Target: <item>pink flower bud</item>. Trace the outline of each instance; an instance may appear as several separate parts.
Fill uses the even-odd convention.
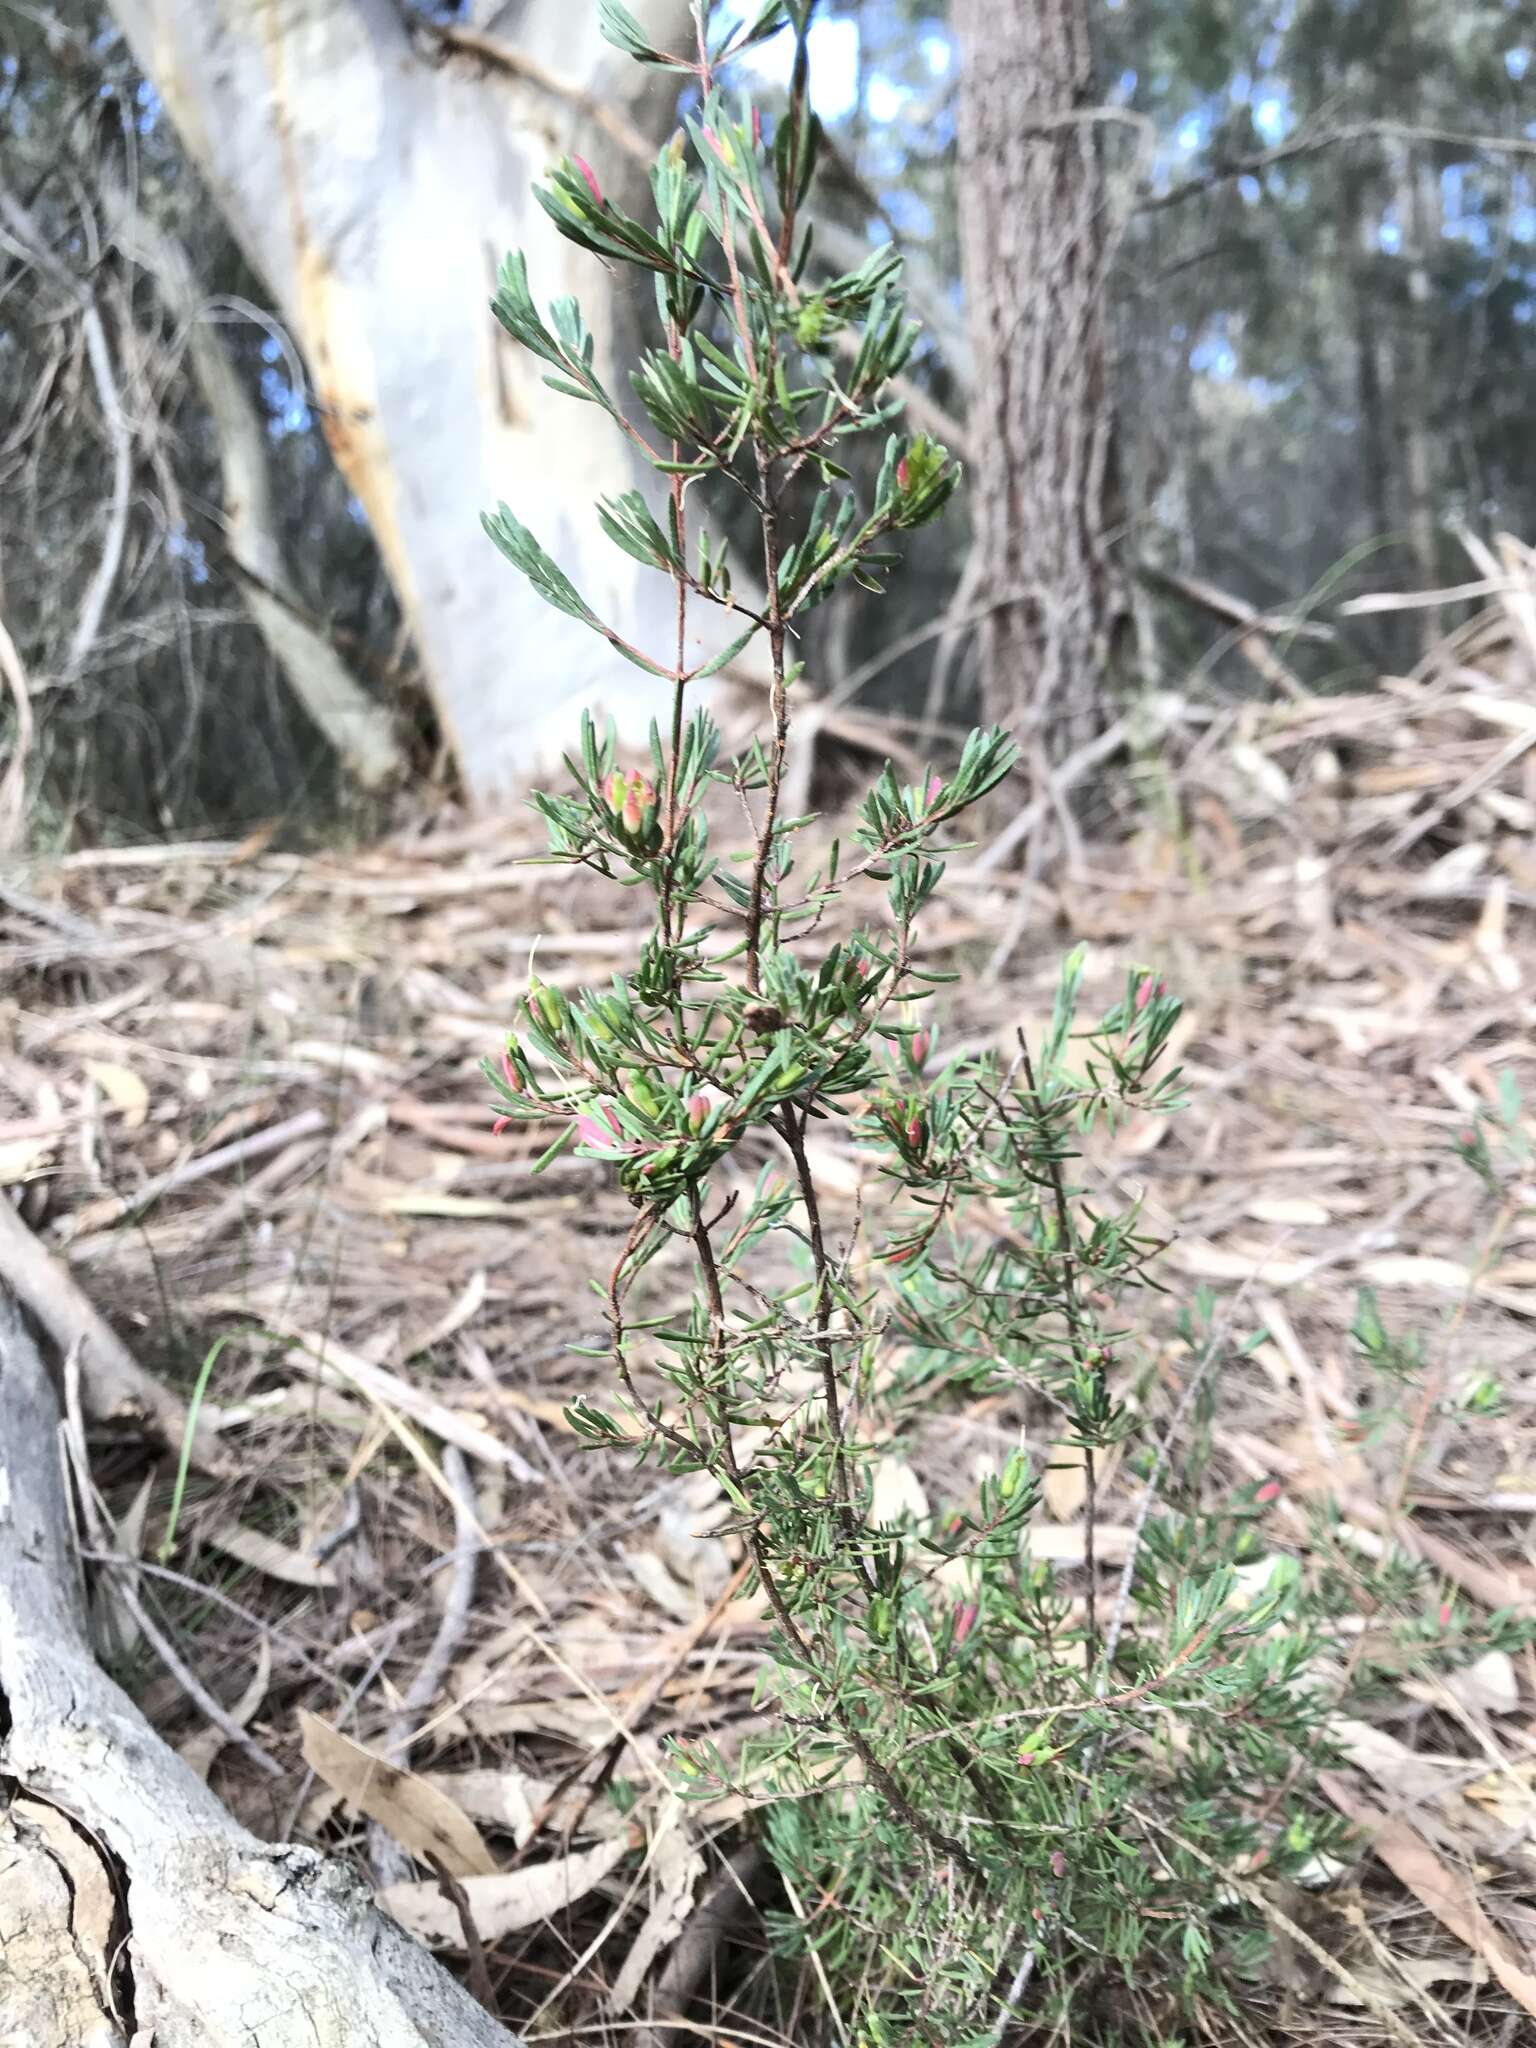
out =
[[[910,1042],[910,1055],[913,1066],[920,1069],[924,1065],[932,1047],[932,1033],[926,1028],[922,1028],[914,1035]]]
[[[1470,1150],[1476,1148],[1478,1140],[1476,1130],[1468,1128],[1463,1130],[1459,1135],[1457,1143],[1463,1148]]]
[[[1280,1497],[1282,1490],[1281,1484],[1276,1480],[1271,1480],[1264,1483],[1256,1492],[1255,1499],[1258,1504],[1269,1504],[1276,1500]]]
[[[762,120],[760,110],[754,105],[751,114],[752,134],[754,146],[761,147],[763,138]]]
[[[513,1062],[509,1051],[503,1051],[501,1063],[503,1075],[509,1088],[516,1094],[525,1093],[525,1085]]]
[[[1142,980],[1135,993],[1134,1007],[1137,1014],[1143,1012],[1153,998],[1155,991],[1154,978],[1149,975]]]
[[[910,480],[910,472],[908,458],[904,455],[898,462],[895,474],[898,488],[904,492],[908,489]]]
[[[958,1649],[965,1641],[972,1630],[978,1617],[979,1609],[977,1602],[969,1602],[962,1605],[956,1610],[953,1634],[953,1646]]]
[[[695,1134],[701,1130],[710,1113],[711,1107],[710,1099],[701,1091],[689,1097],[687,1104],[687,1117],[690,1128]]]
[[[1442,1603],[1438,1611],[1438,1625],[1443,1629],[1450,1626],[1453,1616],[1453,1602],[1447,1601]]]
[[[921,1147],[924,1136],[924,1128],[922,1116],[918,1115],[910,1118],[906,1124],[904,1132],[908,1145],[914,1149]]]
[[[643,821],[643,810],[633,790],[631,790],[623,807],[621,815],[624,826],[629,832],[634,833],[640,831]]]
[[[1053,1876],[1059,1880],[1065,1876],[1067,1869],[1067,1860],[1063,1851],[1058,1849],[1051,1854],[1050,1865]]]
[[[944,786],[943,780],[939,775],[935,774],[930,777],[926,787],[925,798],[925,804],[931,808]]]
[[[600,206],[605,205],[604,196],[597,178],[589,164],[577,154],[572,159],[585,182],[595,202]]]
[[[508,1116],[500,1116],[494,1120],[492,1127],[492,1137],[498,1136],[513,1123],[514,1119]]]

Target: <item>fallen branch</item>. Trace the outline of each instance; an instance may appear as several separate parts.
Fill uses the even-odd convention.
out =
[[[17,1848],[16,1808],[27,1816],[19,1837],[31,1865],[29,1939],[0,1960],[0,2004],[7,2017],[48,2010],[50,1959],[72,1953],[76,1905],[94,1894],[117,1903],[112,1926],[99,1932],[100,1970],[79,1972],[50,2032],[28,2033],[29,2048],[125,2048],[124,1991],[131,1996],[133,2039],[163,2048],[416,2048],[511,2048],[515,2040],[375,1906],[352,1873],[308,1848],[263,1843],[245,1831],[96,1665],[88,1647],[83,1593],[64,1491],[59,1407],[43,1363],[9,1300],[0,1304],[0,1691],[6,1713],[0,1770],[16,1797],[0,1848],[2,1866]],[[53,1850],[44,1822],[68,1820]]]
[[[181,1402],[147,1373],[83,1294],[65,1267],[39,1242],[4,1196],[0,1196],[0,1282],[34,1315],[63,1353],[78,1353],[86,1414],[95,1421],[116,1423],[131,1422],[147,1425],[164,1444],[180,1445],[186,1426],[186,1412]],[[205,1470],[218,1471],[224,1463],[210,1433],[200,1428],[194,1440],[193,1458]]]

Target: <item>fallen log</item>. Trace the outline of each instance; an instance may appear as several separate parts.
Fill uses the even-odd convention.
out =
[[[82,1579],[66,1499],[58,1400],[36,1346],[10,1298],[0,1293],[0,2039],[42,2048],[396,2048],[516,2048],[516,2040],[373,1903],[369,1889],[344,1866],[303,1846],[266,1844],[244,1830],[96,1664],[87,1638]]]

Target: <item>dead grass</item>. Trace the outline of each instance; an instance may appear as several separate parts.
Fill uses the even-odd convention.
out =
[[[598,982],[636,950],[608,895],[563,872],[515,864],[537,847],[530,824],[432,819],[361,853],[308,858],[247,844],[77,854],[0,886],[0,1179],[147,1363],[188,1388],[218,1336],[207,1401],[239,1464],[230,1483],[192,1480],[165,1558],[172,1475],[103,1444],[97,1471],[148,1607],[283,1774],[270,1780],[217,1736],[147,1649],[104,1571],[97,1592],[104,1639],[152,1712],[260,1832],[312,1836],[398,1875],[401,1814],[383,1798],[375,1832],[304,1764],[301,1709],[368,1745],[406,1729],[410,1762],[470,1820],[500,1877],[468,1880],[483,1947],[476,1978],[535,2039],[641,2039],[650,1983],[676,1952],[706,2019],[650,2040],[806,2041],[816,1991],[775,1976],[750,1913],[727,1948],[672,1939],[705,1897],[728,1928],[735,1810],[680,1814],[657,1769],[663,1738],[706,1732],[728,1748],[745,1727],[764,1629],[707,1494],[573,1447],[562,1405],[606,1390],[605,1366],[568,1348],[601,1338],[595,1295],[630,1218],[595,1166],[568,1162],[536,1181],[514,1137],[492,1139],[477,1062],[499,1042],[537,940],[545,980]],[[1166,1278],[1231,1294],[1267,1340],[1218,1386],[1218,1469],[1234,1485],[1276,1478],[1275,1538],[1308,1546],[1310,1500],[1338,1500],[1342,1547],[1415,1546],[1470,1613],[1534,1603],[1536,1186],[1490,1200],[1454,1152],[1457,1135],[1511,1083],[1535,1098],[1536,634],[1515,601],[1421,675],[1359,694],[1178,719],[1176,747],[1136,794],[1136,829],[1033,887],[960,855],[926,943],[962,972],[944,1037],[985,1042],[1044,1016],[1063,947],[1091,942],[1090,990],[1110,998],[1130,960],[1156,960],[1189,1005],[1179,1035],[1191,1100],[1180,1118],[1131,1128],[1092,1165],[1108,1200],[1137,1193],[1173,1239]],[[1325,1892],[1284,1901],[1270,2040],[1530,2039],[1536,1931],[1536,1664],[1529,1658],[1386,1701],[1339,1794],[1393,1816],[1391,1842]],[[1432,1394],[1492,1375],[1506,1404],[1493,1423],[1429,1404],[1414,1459],[1356,1440],[1369,1393],[1348,1336],[1362,1284],[1427,1345]],[[909,1449],[918,1485],[960,1489],[1025,1426],[1045,1454],[1039,1415],[981,1402],[914,1420]],[[1164,1304],[1148,1304],[1149,1405],[1172,1413],[1189,1360]],[[417,1865],[398,1910],[466,1947],[458,1912]],[[1082,1558],[1070,1474],[1054,1488],[1045,1547]],[[820,1164],[837,1199],[852,1201],[858,1164],[829,1138]],[[447,1678],[411,1707],[413,1680],[447,1634]],[[474,1494],[456,1500],[443,1433],[465,1452]],[[442,1610],[470,1573],[473,1603],[444,1629]],[[1137,1489],[1121,1483],[1105,1517],[1125,1527]]]

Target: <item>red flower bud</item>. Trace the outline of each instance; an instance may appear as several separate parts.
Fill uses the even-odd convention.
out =
[[[953,1634],[953,1646],[958,1649],[963,1644],[972,1630],[978,1617],[979,1609],[977,1602],[967,1602],[956,1609]]]
[[[905,1126],[904,1133],[908,1145],[914,1149],[921,1147],[924,1137],[924,1124],[921,1115],[910,1117]]]
[[[921,1247],[915,1242],[899,1245],[882,1255],[883,1262],[889,1265],[899,1265],[908,1262],[916,1255]]]
[[[577,155],[572,160],[586,183],[594,201],[600,206],[605,205],[604,196],[595,173],[585,159]]]
[[[910,480],[910,472],[908,458],[904,455],[898,462],[896,470],[896,481],[899,489],[904,492],[908,489]]]

